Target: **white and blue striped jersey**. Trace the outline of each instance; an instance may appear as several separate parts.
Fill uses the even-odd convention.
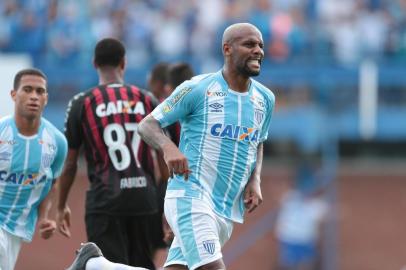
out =
[[[179,149],[187,157],[191,173],[188,181],[184,181],[183,176],[177,175],[169,181],[167,190],[166,197],[188,197],[201,198],[207,200],[215,212],[222,216],[237,222],[243,222],[244,207],[242,194],[246,184],[256,164],[257,148],[260,143],[267,139],[270,122],[275,101],[273,93],[267,88],[258,82],[252,79],[248,92],[242,93],[231,90],[223,77],[222,72],[219,71],[215,73],[200,75],[186,81],[176,88],[172,94],[152,112],[153,117],[160,122],[161,127],[165,127],[177,121],[181,123],[181,135]]]
[[[41,123],[37,134],[29,137],[19,134],[13,115],[0,119],[0,227],[8,232],[21,238],[26,241],[31,241],[34,233],[38,215],[38,206],[50,191],[54,179],[60,175],[67,152],[67,142],[63,134],[59,131],[49,122],[42,117]]]

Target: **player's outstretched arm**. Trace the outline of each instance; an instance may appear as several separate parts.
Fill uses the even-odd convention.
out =
[[[69,149],[66,161],[61,175],[58,181],[58,192],[57,217],[57,227],[61,234],[67,237],[71,237],[70,228],[70,224],[71,212],[69,207],[67,203],[68,196],[72,185],[74,181],[77,170],[77,162],[79,153],[79,149]]]
[[[262,168],[263,152],[263,143],[259,143],[257,150],[257,156],[256,165],[245,188],[244,195],[244,203],[246,208],[249,213],[255,210],[262,202],[261,182],[261,178],[260,177]]]
[[[138,132],[142,139],[148,144],[155,149],[159,151],[162,155],[168,168],[169,174],[172,178],[174,174],[179,174],[184,175],[185,180],[188,180],[189,170],[188,163],[187,159],[180,151],[170,138],[165,135],[158,121],[150,114],[143,119],[140,123],[138,127]]]

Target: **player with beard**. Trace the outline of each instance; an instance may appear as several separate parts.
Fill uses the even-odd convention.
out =
[[[165,201],[165,213],[175,237],[170,248],[165,266],[167,270],[190,269],[218,270],[226,268],[222,258],[221,248],[230,237],[234,222],[242,223],[245,210],[252,212],[262,201],[260,182],[263,152],[263,143],[267,138],[270,122],[275,101],[274,93],[250,77],[259,75],[264,55],[262,33],[254,26],[246,22],[230,25],[223,33],[222,48],[225,63],[222,69],[215,73],[200,75],[179,85],[171,95],[140,123],[138,131],[143,140],[162,154],[168,168],[170,176]],[[163,128],[177,121],[181,123],[181,132],[179,148],[164,134]]]

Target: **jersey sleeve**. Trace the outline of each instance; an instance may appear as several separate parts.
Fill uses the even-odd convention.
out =
[[[69,103],[66,114],[65,125],[65,135],[67,139],[69,148],[78,149],[82,145],[83,132],[81,126],[81,116],[83,105],[83,94],[79,94],[72,98]]]
[[[259,142],[263,142],[267,140],[270,127],[271,120],[273,113],[275,102],[275,97],[271,92],[270,94],[266,96],[267,103],[268,105],[266,111],[264,122],[261,130]]]
[[[173,93],[153,110],[152,115],[156,120],[160,122],[161,127],[166,127],[178,121],[188,115],[192,112],[195,105],[199,99],[198,93],[198,89],[188,81],[186,81],[177,87]]]
[[[63,167],[67,154],[67,150],[68,146],[67,141],[63,135],[64,134],[58,133],[56,137],[57,147],[57,152],[54,160],[51,166],[51,169],[53,173],[53,178],[55,179],[60,176],[60,175],[62,171]]]

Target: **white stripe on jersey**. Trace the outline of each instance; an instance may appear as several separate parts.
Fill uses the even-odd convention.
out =
[[[202,177],[206,180],[202,184],[203,186],[207,186],[207,190],[212,191],[214,187],[215,182],[217,175],[217,163],[220,157],[221,151],[219,151],[219,144],[217,139],[213,139],[207,138],[206,141],[203,135],[200,143],[203,144],[201,157],[198,161],[198,172],[197,176],[198,178]],[[207,132],[208,134],[211,127],[207,123],[221,122],[222,124],[224,121],[224,110],[220,113],[208,113],[206,126]],[[224,107],[224,97],[213,97],[207,97],[207,101],[205,104],[205,108],[209,111],[209,107],[206,103],[210,104],[217,103]],[[221,86],[215,81],[207,88],[207,92],[213,91],[214,92],[221,91]]]

